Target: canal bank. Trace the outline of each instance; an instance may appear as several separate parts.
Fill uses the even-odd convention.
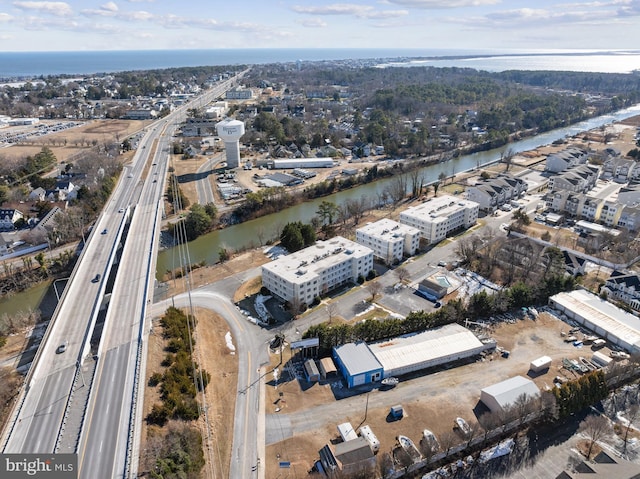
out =
[[[358,199],[364,196],[372,201],[382,197],[384,191],[395,181],[393,176],[330,195],[305,202],[259,218],[211,232],[189,243],[189,256],[192,264],[203,262],[214,265],[218,260],[218,251],[223,248],[239,251],[260,246],[276,238],[286,223],[297,221],[308,223],[315,215],[321,202],[326,201],[341,205],[349,200]],[[640,103],[624,110],[590,119],[565,128],[558,129],[505,145],[497,149],[461,156],[442,163],[435,164],[421,168],[420,171],[426,184],[436,182],[442,173],[448,178],[461,173],[498,162],[507,150],[517,154],[549,145],[555,141],[576,136],[580,133],[629,118],[640,114]],[[160,252],[158,256],[156,276],[159,280],[167,272],[179,268],[181,264],[177,248],[170,248]]]

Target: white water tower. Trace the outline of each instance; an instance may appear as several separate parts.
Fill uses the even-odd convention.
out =
[[[239,139],[244,135],[245,131],[244,122],[229,118],[227,118],[216,124],[216,128],[218,135],[225,144],[227,168],[235,168],[239,166],[240,162],[240,156]]]

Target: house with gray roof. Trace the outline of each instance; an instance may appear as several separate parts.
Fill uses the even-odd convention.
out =
[[[640,276],[632,273],[630,274],[619,271],[614,271],[601,288],[601,293],[607,294],[607,297],[620,301],[628,305],[636,311],[640,311]]]

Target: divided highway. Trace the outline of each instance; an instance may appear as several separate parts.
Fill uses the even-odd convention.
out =
[[[95,224],[49,326],[27,376],[27,382],[8,425],[3,432],[1,447],[3,453],[51,453],[59,451],[60,442],[76,444],[81,478],[96,479],[119,477],[136,477],[142,401],[138,393],[138,382],[144,371],[146,331],[149,327],[145,323],[146,309],[154,287],[157,238],[163,207],[162,201],[171,138],[177,125],[184,120],[188,108],[201,107],[223,94],[239,77],[235,77],[219,84],[149,127],[141,141],[130,168],[126,168],[104,211]],[[95,376],[84,378],[81,367],[86,358],[93,355],[90,343],[101,307],[106,303],[107,309],[96,357]],[[90,387],[89,399],[85,411],[69,410],[74,394],[81,387]],[[68,415],[83,415],[81,431],[66,429]],[[105,298],[107,283],[114,285],[110,297]],[[113,268],[121,247],[122,253],[117,269]],[[63,343],[67,349],[61,353],[59,347]],[[148,156],[154,154],[150,162]]]

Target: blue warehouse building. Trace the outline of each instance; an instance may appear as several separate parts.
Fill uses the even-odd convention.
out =
[[[379,381],[383,378],[383,367],[371,351],[366,343],[362,342],[350,343],[333,348],[333,356],[336,364],[347,382],[349,388]]]

